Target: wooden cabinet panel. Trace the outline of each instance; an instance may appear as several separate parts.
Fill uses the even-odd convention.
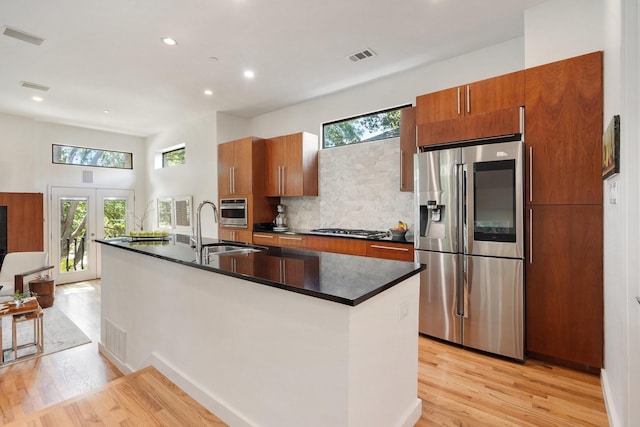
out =
[[[259,143],[259,139],[251,137],[241,139],[229,142],[218,145],[218,188],[220,197],[243,195],[253,194],[253,170],[255,162],[264,162],[264,159],[258,158],[254,159],[254,152],[255,144]]]
[[[603,125],[603,96],[602,51],[589,54],[532,68],[526,70],[525,142],[527,146],[528,170],[526,177],[527,202],[531,204],[602,204],[601,158]]]
[[[525,104],[525,75],[524,70],[429,94],[416,97],[416,121],[418,128],[418,146],[429,145],[506,135],[522,132],[519,108]]]
[[[317,136],[305,132],[275,137],[267,140],[266,147],[267,164],[265,178],[265,191],[267,196],[275,197],[290,196],[318,196],[318,140]]]
[[[525,105],[525,71],[519,71],[488,79],[468,84],[465,88],[465,115],[483,114],[489,112],[521,106]]]
[[[254,254],[250,254],[236,255],[226,255],[218,257],[221,268],[236,273],[246,275],[253,275],[254,271],[254,260],[253,262]]]
[[[413,245],[406,243],[398,243],[386,241],[375,242],[367,241],[366,250],[366,256],[380,258],[412,262],[414,261],[414,249]]]
[[[252,231],[245,229],[240,229],[224,227],[219,227],[218,235],[220,240],[225,240],[250,244],[252,243]]]
[[[274,246],[278,246],[278,241],[277,234],[271,233],[258,232],[254,232],[252,236],[253,244],[258,245]]]
[[[416,119],[416,123],[419,125],[441,121],[454,119],[463,116],[462,94],[461,93],[462,87],[455,87],[419,96],[416,99],[416,106],[417,110]]]
[[[366,255],[366,245],[364,241],[352,239],[339,238],[315,236],[307,236],[307,248],[314,250],[328,252],[349,254],[352,255],[359,255],[363,256]]]
[[[278,235],[278,246],[287,247],[306,248],[306,236],[298,235]]]
[[[44,251],[44,224],[43,193],[0,193],[0,206],[7,206],[7,252]]]
[[[526,228],[530,230],[526,269],[526,348],[529,355],[540,359],[563,363],[583,369],[594,370],[603,366],[603,256],[602,207],[598,205],[560,205],[556,206],[530,206],[531,224]]]
[[[423,146],[440,144],[486,138],[503,135],[508,135],[522,133],[522,126],[521,111],[520,107],[515,107],[511,108],[469,116],[462,119],[458,119],[436,122],[418,126],[417,132],[418,136],[418,146]]]
[[[417,152],[416,137],[416,107],[409,107],[401,110],[400,127],[400,191],[412,192],[414,190],[413,155]]]

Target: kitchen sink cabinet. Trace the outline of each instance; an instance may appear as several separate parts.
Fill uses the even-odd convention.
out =
[[[381,241],[377,242],[371,241],[366,241],[366,256],[380,258],[411,262],[414,262],[414,248],[412,245],[405,243],[398,243],[386,241]]]
[[[318,257],[289,257],[284,255],[280,257],[268,257],[270,258],[267,264],[268,271],[264,273],[264,277],[274,281],[297,287],[314,288],[314,282],[316,283],[315,288],[317,288],[317,279],[319,271],[319,261]]]
[[[526,346],[528,356],[595,372],[603,366],[603,252],[602,205],[542,205],[529,207],[527,221],[529,244],[526,263]]]
[[[291,196],[318,196],[318,136],[309,133],[303,132],[294,134],[275,137],[266,141],[266,163],[265,188],[266,196],[276,197]]]
[[[223,240],[243,243],[252,244],[252,239],[253,233],[249,230],[241,228],[237,228],[219,227],[219,231],[218,236],[219,240]]]
[[[524,70],[488,79],[419,96],[416,99],[416,123],[418,127],[418,145],[422,146],[511,134],[521,133],[520,107],[525,105],[525,77]]]
[[[408,107],[400,110],[400,191],[411,192],[414,190],[413,156],[417,151],[416,138],[416,107]]]
[[[526,176],[527,201],[531,204],[602,204],[602,182],[601,169],[603,118],[603,89],[602,52],[593,53],[532,68],[526,70],[525,142],[527,146],[527,156],[528,172]]]
[[[253,194],[253,171],[254,161],[259,162],[264,160],[259,155],[264,156],[264,147],[260,147],[264,142],[258,138],[250,137],[224,143],[218,145],[218,188],[220,197],[224,197]],[[254,159],[254,152],[256,156]]]

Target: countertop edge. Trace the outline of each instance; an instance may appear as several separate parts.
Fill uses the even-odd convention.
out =
[[[284,290],[313,297],[350,306],[356,306],[381,293],[386,290],[426,269],[425,264],[415,264],[419,266],[414,270],[391,281],[369,292],[354,299],[345,298],[303,288],[301,288],[252,276],[230,272],[209,266],[186,261],[153,253],[147,251],[118,244],[107,240],[95,239],[95,242],[116,248],[145,255],[186,266],[216,273],[240,279],[259,284]],[[319,251],[303,250],[306,252],[317,252]]]

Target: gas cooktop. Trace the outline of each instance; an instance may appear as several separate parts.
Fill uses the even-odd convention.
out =
[[[360,238],[383,238],[388,236],[390,234],[386,231],[367,230],[357,229],[329,228],[310,229],[310,233],[326,235],[344,236]]]

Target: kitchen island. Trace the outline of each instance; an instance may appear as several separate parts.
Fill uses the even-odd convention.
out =
[[[418,264],[347,255],[282,248],[269,248],[256,252],[210,256],[208,263],[196,264],[194,251],[189,246],[172,241],[136,242],[120,240],[101,240],[102,280],[100,351],[127,374],[152,364],[199,402],[232,426],[413,426],[421,414],[421,401],[417,396],[417,371],[419,272],[425,267]]]

